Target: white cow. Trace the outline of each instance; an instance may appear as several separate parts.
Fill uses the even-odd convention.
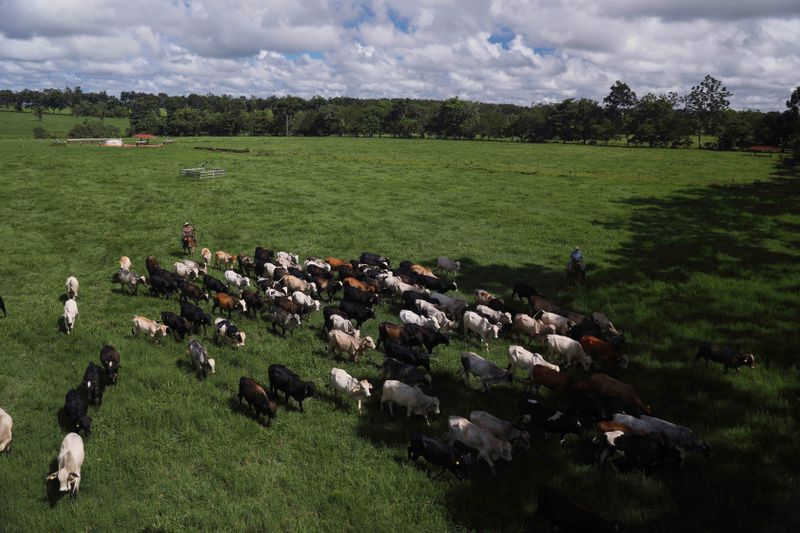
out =
[[[250,287],[250,279],[247,277],[239,274],[232,270],[226,270],[224,274],[226,280],[229,285],[233,285],[240,289],[244,287]]]
[[[120,283],[122,292],[126,293],[126,287],[132,289],[134,293],[138,294],[138,285],[146,285],[146,277],[138,275],[134,272],[120,268],[117,275]]]
[[[0,407],[0,453],[5,450],[9,450],[12,437],[13,418]]]
[[[280,266],[287,268],[291,266],[299,266],[299,257],[297,254],[293,254],[283,251],[278,251],[275,255],[275,263]]]
[[[470,331],[476,333],[480,338],[482,342],[488,346],[487,338],[492,339],[497,339],[501,329],[501,325],[494,325],[487,319],[472,311],[466,311],[462,318],[462,323],[465,340]]]
[[[68,299],[65,303],[63,313],[64,322],[67,334],[69,334],[73,331],[75,322],[77,318],[79,313],[77,303],[74,299]]]
[[[354,362],[358,362],[359,358],[366,350],[375,348],[376,346],[372,338],[368,336],[363,339],[349,335],[343,331],[337,330],[331,330],[328,334],[328,352],[335,355],[338,352],[345,352],[353,357]]]
[[[279,297],[283,297],[287,296],[288,290],[284,287],[280,289],[269,288],[264,292],[265,297],[271,301],[273,301]],[[262,277],[258,280],[263,279]]]
[[[127,256],[121,256],[119,260],[119,267],[125,270],[130,270],[131,266],[131,261],[129,257]]]
[[[391,275],[384,277],[383,284],[390,289],[393,295],[397,297],[401,297],[403,293],[410,291],[423,292],[428,292],[427,290],[419,286],[410,284],[403,282],[401,278]]]
[[[296,291],[292,293],[292,300],[296,303],[303,306],[307,309],[311,309],[318,312],[321,303],[310,296],[300,291]]]
[[[431,298],[435,300],[449,315],[456,318],[461,317],[464,313],[468,304],[466,300],[458,298],[453,298],[444,294],[434,292],[430,294]]]
[[[485,411],[476,410],[470,413],[469,418],[470,422],[487,430],[494,436],[499,439],[513,444],[519,441],[525,449],[530,449],[530,437],[528,432],[517,429],[511,422],[496,417]]]
[[[444,333],[449,333],[449,331],[457,325],[455,321],[449,320],[446,314],[435,305],[425,300],[418,299],[416,302],[417,307],[421,313],[428,317],[436,320],[440,326],[439,330]]]
[[[399,406],[407,408],[407,419],[413,414],[423,416],[429,426],[428,414],[440,414],[439,401],[438,397],[425,395],[418,386],[412,387],[397,380],[386,380],[383,385],[381,400],[381,410],[385,402],[389,404],[389,411],[393,416],[393,402]]]
[[[434,330],[439,331],[440,325],[438,321],[433,318],[421,316],[409,310],[400,310],[399,317],[403,324],[414,324],[429,328]]]
[[[76,299],[78,295],[79,289],[79,283],[76,277],[70,275],[66,280],[65,286],[66,284],[67,295],[68,299]]]
[[[488,305],[491,300],[495,299],[494,295],[488,291],[481,289],[475,289],[473,293],[477,303],[483,305]]]
[[[342,331],[347,334],[359,338],[360,336],[360,331],[353,325],[351,321],[337,314],[333,314],[335,315],[331,315],[331,330],[337,330]]]
[[[182,262],[174,262],[174,269],[178,276],[185,279],[196,279],[199,275],[199,270],[188,266]]]
[[[512,461],[512,449],[511,444],[495,437],[487,430],[472,423],[465,418],[457,416],[449,416],[448,421],[449,433],[447,439],[451,445],[456,441],[460,442],[466,446],[477,451],[479,457],[483,459],[490,467],[494,475],[495,473],[494,465],[493,461],[502,458],[508,461]]]
[[[461,263],[458,261],[454,261],[444,256],[439,256],[437,259],[437,267],[440,271],[444,271],[456,274],[460,272]]]
[[[565,335],[572,325],[569,319],[556,313],[546,312],[542,312],[541,315],[536,317],[546,325],[552,325],[556,328],[556,333],[560,335]]]
[[[547,335],[546,339],[547,353],[548,356],[557,355],[565,355],[567,362],[564,368],[571,366],[574,362],[578,362],[583,366],[584,370],[588,370],[592,363],[591,357],[585,353],[579,342],[566,336],[556,335]]]
[[[533,353],[518,345],[509,345],[508,352],[509,369],[518,368],[524,370],[531,377],[535,366],[539,365],[547,367],[558,372],[560,371],[559,366],[546,361],[542,355],[538,353]]]
[[[516,332],[520,332],[532,339],[549,334],[556,334],[556,326],[543,324],[543,322],[523,313],[515,314],[513,321],[512,331]]]
[[[190,259],[184,259],[180,261],[188,267],[194,271],[201,273],[205,275],[207,272],[207,266]]]
[[[326,272],[330,272],[331,268],[330,264],[318,259],[314,258],[309,258],[303,262],[302,269],[305,273],[309,265],[314,265],[326,271]]]
[[[644,415],[639,418],[624,414],[614,414],[613,421],[623,424],[635,430],[650,433],[662,433],[667,436],[672,443],[678,447],[686,451],[700,451],[708,456],[711,448],[702,440],[696,437],[693,431],[687,427],[678,425],[668,421],[661,419]]]
[[[315,282],[308,282],[293,275],[287,274],[279,281],[291,292],[299,291],[301,292],[314,294],[317,293],[317,288]]]
[[[234,324],[223,318],[218,318],[214,320],[215,330],[215,340],[219,340],[224,339],[226,342],[234,347],[243,347],[245,344],[246,336],[245,332],[241,330]]]
[[[476,306],[476,312],[485,317],[495,324],[512,324],[511,312],[502,312],[494,310],[485,305],[480,304]]]
[[[344,370],[337,368],[333,368],[330,373],[330,381],[329,385],[334,391],[334,395],[341,393],[350,398],[357,399],[358,413],[362,414],[362,401],[371,396],[370,392],[374,386],[365,379],[360,381],[350,375]]]
[[[159,343],[159,338],[169,336],[169,327],[163,324],[160,324],[143,316],[135,316],[132,320],[132,335],[137,336],[141,332],[151,337],[155,343]]]
[[[461,367],[460,371],[463,375],[465,385],[469,385],[469,375],[471,374],[477,377],[481,382],[484,387],[485,392],[489,392],[491,383],[505,380],[513,384],[513,375],[511,371],[502,369],[492,362],[472,352],[462,352],[461,357]]]
[[[84,448],[82,438],[76,433],[69,433],[63,439],[58,457],[58,470],[47,476],[47,480],[53,480],[58,479],[60,486],[59,488],[60,492],[69,492],[73,495],[77,494],[80,483],[81,467],[84,460]]]

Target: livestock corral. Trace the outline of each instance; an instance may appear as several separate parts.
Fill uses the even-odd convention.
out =
[[[797,445],[800,386],[797,379],[800,183],[794,166],[735,153],[609,149],[576,146],[376,139],[199,139],[161,151],[63,150],[43,142],[1,139],[0,260],[0,408],[14,420],[10,450],[0,453],[0,530],[91,530],[548,530],[692,531],[796,531],[800,524]],[[204,144],[248,148],[247,152],[215,153],[209,164],[231,170],[220,180],[185,181],[174,170],[193,164],[192,146]],[[564,273],[573,246],[583,249],[588,272],[585,283],[571,283]],[[198,246],[192,257],[181,252],[180,231],[186,220],[196,229]],[[5,418],[0,411],[0,448],[6,447]]]

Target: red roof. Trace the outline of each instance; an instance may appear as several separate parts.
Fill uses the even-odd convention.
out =
[[[156,135],[144,133],[139,133],[134,135],[131,137],[139,138],[143,138],[141,139],[148,138],[154,138],[157,136]]]

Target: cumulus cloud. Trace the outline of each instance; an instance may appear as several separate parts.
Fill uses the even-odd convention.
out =
[[[272,94],[378,97],[445,98],[455,96],[484,101],[525,104],[584,96],[601,100],[616,79],[625,81],[638,93],[671,91],[686,92],[708,73],[718,78],[734,93],[733,106],[740,108],[780,109],[790,90],[800,82],[800,3],[796,0],[763,0],[759,2],[671,0],[445,0],[242,0],[234,4],[221,0],[142,0],[120,3],[91,0],[0,0],[0,87],[16,89],[81,85],[85,90],[137,90],[178,94],[208,92],[266,96]]]

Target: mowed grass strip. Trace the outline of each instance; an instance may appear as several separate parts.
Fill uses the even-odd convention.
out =
[[[519,530],[534,509],[539,484],[553,484],[632,531],[795,531],[798,521],[797,397],[798,242],[800,191],[796,170],[775,166],[776,160],[731,153],[501,143],[354,139],[212,138],[180,139],[164,149],[130,150],[82,146],[52,147],[47,141],[1,139],[0,286],[10,317],[0,320],[0,405],[15,417],[13,452],[0,458],[0,513],[5,531],[143,529],[414,530]],[[462,260],[461,296],[483,287],[508,299],[512,283],[524,280],[569,308],[604,311],[628,338],[631,367],[607,372],[636,386],[654,414],[691,427],[712,445],[712,459],[689,455],[682,473],[600,472],[592,465],[591,434],[564,444],[536,439],[533,452],[521,453],[494,478],[482,464],[465,484],[405,459],[408,434],[415,429],[443,436],[448,415],[483,409],[514,421],[522,388],[498,385],[487,395],[474,383],[466,388],[456,374],[461,350],[482,351],[457,335],[433,357],[434,382],[443,410],[428,429],[422,419],[380,411],[379,352],[358,365],[326,355],[319,314],[286,339],[272,334],[264,321],[233,317],[247,333],[247,345],[239,350],[215,346],[209,334],[199,336],[217,362],[217,374],[202,382],[189,370],[185,343],[131,338],[130,318],[137,313],[156,319],[163,310],[178,311],[178,301],[123,295],[109,282],[121,254],[130,256],[137,271],[144,274],[144,256],[154,253],[166,269],[179,259],[179,230],[185,219],[195,224],[201,246],[251,254],[256,245],[308,255],[351,258],[366,250],[432,265],[439,254]],[[88,361],[97,361],[102,344],[113,343],[123,356],[120,383],[107,391],[102,407],[90,409],[95,431],[87,442],[80,496],[59,500],[44,486],[64,434],[57,417],[67,390],[78,385]],[[268,429],[257,424],[235,400],[240,375],[267,383],[267,365],[278,362],[315,381],[320,392],[300,414],[292,400]],[[756,369],[736,373],[693,363],[697,341],[705,338],[756,353]],[[326,385],[333,366],[376,384],[362,417],[351,402],[334,400]],[[66,336],[57,329],[68,274],[81,280],[80,313],[74,335]],[[569,250],[577,243],[587,252],[590,283],[576,289],[565,284],[563,272]],[[178,177],[178,170],[203,163],[229,172],[223,179],[199,181]],[[376,338],[380,320],[398,321],[396,306],[384,304],[362,333]],[[501,339],[486,356],[505,367],[508,339]],[[195,146],[248,148],[245,154],[199,151]]]

